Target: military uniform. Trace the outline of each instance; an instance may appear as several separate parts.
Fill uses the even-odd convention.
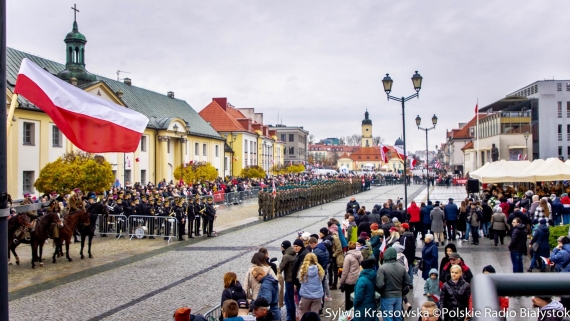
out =
[[[196,194],[194,206],[195,220],[195,234],[196,236],[200,236],[200,226],[202,214],[205,211],[202,211],[202,206],[199,195],[197,194]]]
[[[209,198],[208,199],[208,203],[206,204],[205,217],[205,222],[207,222],[207,226],[204,232],[205,234],[206,232],[208,237],[211,237],[213,232],[213,223],[216,217],[216,210],[213,203],[213,199],[211,197]]]
[[[194,200],[193,198],[189,198],[186,210],[186,214],[188,221],[188,237],[190,238],[194,238],[193,233],[194,224],[195,218],[195,213]]]
[[[183,241],[183,234],[185,229],[186,219],[186,215],[182,206],[182,199],[178,199],[174,208],[174,212],[177,220],[178,230],[178,239],[179,241]]]

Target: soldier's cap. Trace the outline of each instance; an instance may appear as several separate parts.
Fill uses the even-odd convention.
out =
[[[30,193],[26,193],[22,195],[25,197],[29,197],[32,195]]]
[[[211,201],[212,201],[214,200],[210,197],[206,200]]]
[[[196,199],[199,199],[200,197],[199,193],[198,195],[197,193],[195,196]]]
[[[98,197],[94,194],[93,194],[88,198],[92,199],[96,199]]]
[[[143,195],[142,198],[144,200],[148,199],[147,198],[146,195]],[[151,197],[151,199],[152,199],[152,198]]]

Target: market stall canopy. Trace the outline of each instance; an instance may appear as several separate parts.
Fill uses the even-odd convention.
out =
[[[479,179],[481,178],[480,174],[486,171],[490,168],[492,163],[487,162],[485,165],[478,169],[468,174],[470,178]]]
[[[525,172],[530,173],[534,172],[537,169],[543,166],[545,161],[542,159],[536,159],[529,165],[524,169]]]
[[[570,180],[570,166],[568,166],[557,158],[550,158],[545,161],[543,161],[542,165],[529,171],[525,171],[535,176],[535,181],[549,181]]]
[[[518,169],[509,162],[504,160],[496,162],[492,163],[492,168],[479,175],[481,176],[480,181],[483,183],[491,183],[514,182],[535,182],[535,176],[524,171]]]

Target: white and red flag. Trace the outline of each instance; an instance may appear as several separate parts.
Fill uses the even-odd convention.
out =
[[[91,153],[114,152],[134,152],[138,147],[142,134],[148,123],[148,118],[140,113],[97,97],[54,76],[25,57],[21,64],[15,87],[14,93],[21,95],[49,115],[61,132],[76,146],[82,150]]]
[[[388,161],[387,157],[387,153],[389,150],[388,148],[381,143],[379,141],[378,145],[380,148],[381,157],[384,163],[387,163]]]
[[[276,195],[276,193],[275,180],[272,180],[272,196],[275,197]]]

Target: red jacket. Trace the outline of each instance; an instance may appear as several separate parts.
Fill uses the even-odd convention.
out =
[[[416,223],[420,221],[420,209],[415,202],[412,202],[409,208],[408,209],[408,214],[410,215],[410,219],[409,222],[412,223]]]
[[[509,210],[510,206],[509,206],[508,202],[503,202],[499,204],[500,208],[501,208],[503,213],[508,217],[509,215]]]

